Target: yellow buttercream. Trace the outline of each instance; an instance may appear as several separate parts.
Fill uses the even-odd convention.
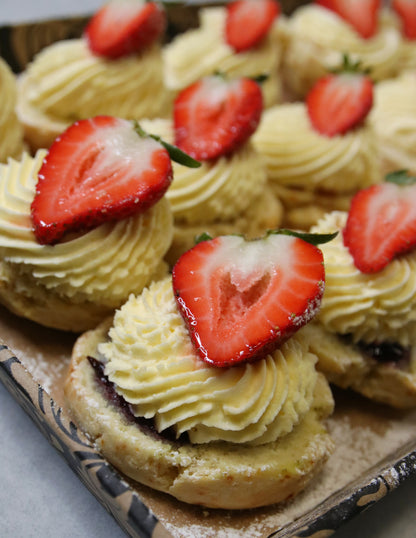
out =
[[[204,443],[221,440],[258,445],[275,440],[291,431],[311,407],[317,376],[315,368],[316,356],[308,351],[308,342],[300,331],[279,349],[264,359],[227,368],[216,368],[208,365],[197,356],[191,343],[186,326],[177,308],[170,277],[150,285],[139,297],[131,295],[127,303],[115,313],[114,324],[109,333],[109,341],[100,344],[98,350],[105,365],[105,373],[115,385],[117,392],[132,404],[133,412],[138,416],[154,419],[158,432],[172,426],[177,435],[187,432],[192,443]]]
[[[262,86],[266,107],[280,101],[280,81],[279,70],[283,50],[279,39],[278,22],[272,29],[260,45],[249,50],[237,54],[225,41],[224,34],[226,11],[224,7],[212,7],[200,9],[200,24],[197,29],[193,29],[179,35],[170,43],[165,46],[163,52],[165,71],[165,82],[168,88],[177,91],[205,76],[209,76],[218,71],[233,76],[249,76],[253,77],[263,74],[268,74],[269,78]]]
[[[401,38],[400,31],[391,23],[388,11],[383,11],[380,17],[378,30],[373,37],[364,39],[348,23],[331,11],[320,6],[312,4],[298,8],[288,20],[285,29],[288,43],[284,62],[285,66],[285,76],[290,87],[297,95],[304,95],[315,81],[327,72],[328,68],[338,67],[341,63],[343,54],[348,53],[352,58],[361,60],[365,66],[371,68],[371,75],[376,81],[393,76],[397,73],[401,54]]]
[[[324,256],[326,279],[325,291],[318,318],[326,328],[333,332],[341,334],[350,334],[355,342],[362,341],[369,343],[383,341],[394,341],[406,346],[416,344],[416,255],[415,251],[397,258],[390,262],[382,271],[372,274],[361,273],[355,266],[351,255],[343,243],[342,231],[345,226],[347,216],[347,212],[333,212],[328,214],[312,228],[312,232],[325,233],[340,230],[338,236],[330,242],[320,246]]]
[[[143,117],[158,117],[170,114],[171,98],[163,83],[163,66],[160,45],[156,44],[142,53],[115,60],[109,60],[95,55],[89,50],[86,40],[82,38],[57,42],[43,49],[28,66],[22,80],[20,99],[25,105],[31,107],[54,120],[68,124],[77,120],[103,114],[116,116],[128,119],[137,119]]]
[[[374,106],[369,118],[378,138],[380,155],[385,173],[400,169],[406,169],[416,174],[416,73],[407,72],[394,79],[383,81],[375,86],[375,99]]]
[[[3,264],[10,266],[14,272],[24,277],[26,282],[32,282],[36,294],[36,287],[41,286],[74,302],[91,301],[113,308],[119,306],[128,296],[130,292],[139,292],[155,275],[165,271],[166,267],[162,259],[171,243],[173,230],[172,216],[169,204],[164,198],[143,214],[115,222],[108,222],[85,234],[53,246],[41,245],[37,242],[33,233],[30,215],[30,205],[34,196],[38,170],[47,151],[39,150],[34,158],[24,154],[21,161],[10,160],[8,165],[0,165],[0,255]]]
[[[6,162],[9,157],[16,157],[20,156],[23,150],[23,129],[16,115],[15,110],[17,99],[17,88],[15,76],[6,62],[0,57],[0,162]]]
[[[236,218],[246,211],[253,201],[259,198],[264,190],[267,182],[267,173],[261,156],[254,148],[251,143],[247,143],[227,157],[222,157],[216,160],[203,162],[199,168],[189,168],[177,163],[173,163],[174,179],[166,195],[171,205],[175,220],[188,224],[209,223],[217,221],[225,222]],[[160,136],[168,142],[173,143],[174,138],[172,120],[160,120],[142,121],[141,125],[146,131]]]
[[[343,135],[328,137],[320,134],[312,128],[305,104],[301,103],[289,103],[272,107],[264,112],[259,126],[252,138],[255,147],[265,160],[270,181],[285,187],[301,188],[307,191],[324,191],[338,194],[351,192],[379,181],[380,177],[376,138],[370,126],[364,125]]]

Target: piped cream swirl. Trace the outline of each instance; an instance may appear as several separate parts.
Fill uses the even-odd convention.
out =
[[[290,103],[272,107],[264,112],[259,126],[252,138],[255,147],[265,160],[270,181],[286,187],[302,188],[308,191],[318,190],[336,193],[350,193],[381,180],[377,154],[377,141],[372,129],[366,124],[343,135],[331,137],[324,136],[314,130],[310,122],[305,105],[301,103]]]
[[[340,232],[336,238],[328,243],[320,246],[324,256],[326,279],[326,286],[318,318],[324,326],[333,332],[352,335],[354,341],[374,342],[389,341],[397,342],[405,346],[416,344],[416,252],[412,252],[394,259],[382,271],[372,274],[361,273],[355,266],[351,255],[343,243],[342,231],[346,224],[347,212],[333,212],[328,214],[312,228],[312,232],[325,233],[339,230]]]
[[[307,341],[298,333],[272,354],[261,360],[228,368],[216,368],[208,365],[198,358],[193,348],[184,322],[177,309],[170,277],[150,285],[139,297],[132,295],[122,308],[116,312],[108,342],[100,344],[98,349],[105,363],[105,372],[116,387],[117,392],[132,404],[134,412],[137,416],[154,419],[158,432],[172,426],[177,435],[187,432],[192,443],[204,443],[221,440],[235,443],[262,444],[276,439],[291,431],[311,407],[317,376],[315,368],[316,356],[309,352]]]
[[[19,157],[24,149],[23,139],[23,128],[20,123],[15,112],[17,97],[17,86],[15,76],[5,61],[0,57],[0,151],[0,162],[6,162],[8,157]]]
[[[171,97],[163,82],[163,64],[160,45],[154,45],[140,54],[114,60],[110,60],[94,55],[89,49],[85,39],[81,38],[57,42],[43,49],[28,66],[21,82],[20,100],[26,106],[28,105],[54,120],[69,124],[77,120],[104,114],[129,119],[165,116],[170,113]]]
[[[200,168],[189,168],[177,163],[173,163],[174,179],[166,195],[171,205],[175,220],[188,224],[209,223],[217,221],[228,221],[236,218],[249,208],[252,203],[260,197],[266,187],[267,179],[267,174],[262,158],[249,141],[229,156],[210,161],[202,162]],[[174,138],[172,120],[159,119],[141,122],[142,127],[148,132],[159,135],[168,142],[173,143]]]
[[[164,198],[143,214],[115,222],[108,222],[89,232],[53,246],[41,245],[37,242],[33,233],[30,215],[30,206],[33,199],[38,170],[47,151],[39,150],[34,158],[24,153],[21,161],[10,160],[8,165],[0,165],[0,255],[3,263],[11,266],[13,271],[35,287],[41,286],[74,302],[90,301],[114,308],[120,305],[128,296],[130,292],[140,292],[156,273],[162,273],[167,269],[162,259],[171,242],[173,230],[172,216],[169,204]]]

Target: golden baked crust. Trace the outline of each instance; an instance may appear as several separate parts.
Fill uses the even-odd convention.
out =
[[[181,501],[213,508],[238,509],[252,508],[280,502],[298,493],[314,477],[332,452],[333,443],[322,422],[333,410],[333,399],[326,380],[321,375],[317,384],[314,405],[303,421],[290,433],[279,441],[259,446],[244,447],[223,442],[201,445],[181,444],[149,433],[125,419],[116,407],[109,403],[100,389],[87,356],[95,354],[98,343],[104,340],[113,320],[108,320],[94,330],[83,334],[75,344],[69,373],[65,385],[65,395],[74,419],[83,430],[88,433],[100,452],[118,469],[131,478],[155,489],[168,493]]]
[[[416,374],[409,368],[397,366],[395,363],[378,362],[365,356],[357,346],[349,345],[337,335],[329,332],[318,322],[313,322],[308,326],[304,327],[305,332],[313,330],[314,338],[311,342],[311,349],[318,357],[317,367],[331,383],[345,389],[351,389],[374,401],[386,404],[398,409],[409,409],[416,406]],[[416,363],[416,347],[412,347],[410,361]]]

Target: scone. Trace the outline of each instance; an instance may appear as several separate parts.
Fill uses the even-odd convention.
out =
[[[366,75],[355,72],[351,64],[346,70],[322,77],[308,94],[306,102],[296,102],[277,105],[265,110],[258,128],[252,138],[255,147],[265,160],[270,183],[276,196],[281,200],[284,206],[284,225],[306,230],[329,210],[347,210],[354,193],[361,188],[382,180],[378,152],[378,141],[372,127],[366,119],[372,105],[372,83]],[[357,84],[354,90],[353,81]]]
[[[407,2],[403,0],[392,0],[390,3],[391,12],[390,19],[390,23],[397,28],[400,33],[402,39],[401,44],[400,56],[398,68],[400,73],[406,71],[416,69],[416,18],[414,8],[411,2]]]
[[[282,203],[274,196],[268,181],[266,168],[262,158],[251,142],[251,134],[262,111],[260,91],[257,84],[244,78],[228,82],[219,77],[206,77],[199,82],[200,110],[195,105],[195,92],[189,99],[186,95],[187,89],[180,93],[174,105],[175,111],[181,98],[182,108],[191,109],[191,115],[187,121],[193,126],[187,136],[192,142],[192,147],[183,139],[177,139],[176,133],[185,128],[180,119],[175,125],[175,120],[165,119],[142,121],[141,124],[145,130],[156,134],[168,142],[173,143],[201,162],[200,168],[189,168],[173,162],[174,179],[166,195],[171,205],[174,218],[174,236],[167,258],[171,265],[183,253],[195,244],[195,238],[204,232],[212,236],[234,233],[241,233],[250,238],[261,236],[266,230],[277,228],[282,223],[283,211]],[[217,98],[221,95],[224,104],[220,107],[220,112],[209,112],[213,97]],[[246,134],[232,145],[232,150],[228,146],[234,135],[223,136],[228,131],[241,133],[244,129]],[[226,96],[233,92],[241,95],[241,105],[232,104]],[[244,114],[244,127],[240,124],[238,107]],[[210,139],[217,155],[209,154]],[[248,118],[250,109],[255,111],[256,119]],[[252,92],[246,98],[244,88],[251,88],[247,92]],[[218,131],[222,138],[215,138]],[[199,146],[196,153],[193,146]],[[204,141],[198,143],[200,136]]]
[[[397,73],[402,41],[400,30],[391,21],[390,11],[386,8],[376,13],[362,13],[355,7],[355,21],[357,25],[368,20],[373,22],[365,31],[366,37],[359,33],[359,29],[333,10],[312,2],[308,5],[300,7],[286,20],[283,28],[287,45],[285,51],[283,63],[283,78],[289,94],[296,98],[304,98],[316,81],[330,69],[338,65],[343,54],[347,52],[355,58],[361,59],[364,65],[371,70],[372,77],[377,81],[393,76]],[[363,4],[362,9],[366,9],[367,4]]]
[[[199,28],[189,30],[177,36],[169,43],[165,45],[163,50],[165,81],[166,86],[172,91],[176,93],[200,79],[218,72],[224,73],[231,77],[237,77],[242,76],[255,77],[266,74],[268,78],[262,86],[266,108],[282,100],[281,80],[279,71],[283,52],[279,31],[279,20],[278,16],[262,40],[254,46],[238,52],[227,42],[225,31],[227,20],[227,8],[223,6],[201,8],[199,12]],[[243,37],[247,30],[242,29],[239,34]]]
[[[118,120],[118,134],[110,139],[105,138],[111,126],[99,126],[100,118],[82,121],[69,128],[52,147],[51,151],[39,150],[33,158],[25,153],[20,161],[11,159],[0,167],[0,301],[14,313],[50,327],[79,332],[94,327],[123,303],[132,292],[138,293],[152,280],[166,274],[167,266],[163,258],[171,243],[173,223],[169,202],[158,193],[146,209],[143,205],[139,213],[128,216],[126,205],[121,207],[121,195],[113,197],[102,173],[104,168],[115,186],[119,185],[117,173],[121,170],[126,183],[129,178],[127,171],[123,169],[123,152],[132,164],[136,160],[131,158],[135,150],[144,164],[161,145],[154,140],[140,144],[128,120]],[[34,219],[35,191],[39,202],[39,170],[51,179],[51,191],[46,190],[45,181],[42,188],[47,211],[51,210],[51,225],[47,226],[45,211],[38,207],[35,214],[46,229],[35,234],[38,225]],[[56,178],[46,170],[45,160],[51,157],[53,147],[58,148],[54,153],[61,162],[56,169]],[[48,241],[59,229],[66,234],[60,239]],[[95,211],[103,222],[92,229]],[[86,214],[76,215],[77,210],[81,211],[85,200],[87,205]],[[88,192],[88,180],[99,183]],[[87,188],[82,188],[85,178],[84,173],[91,178],[86,180]],[[105,190],[104,199],[99,184],[101,180]],[[121,214],[114,213],[117,201]],[[70,196],[65,191],[66,187],[75,194]],[[107,118],[102,116],[101,123],[108,123]],[[152,196],[143,192],[143,200]],[[69,140],[70,149],[62,144]],[[118,152],[115,161],[111,151]],[[100,200],[106,202],[101,210]],[[136,165],[136,172],[143,165]],[[125,142],[117,143],[117,137]],[[87,128],[91,135],[88,141]]]
[[[136,52],[124,52],[122,56],[112,57],[111,52],[98,53],[92,45],[91,34],[86,34],[80,38],[59,41],[43,49],[34,59],[19,78],[19,90],[17,108],[18,117],[25,127],[25,136],[32,149],[47,148],[62,131],[76,120],[92,117],[102,114],[137,120],[143,117],[161,117],[170,114],[172,99],[163,82],[163,65],[160,40],[157,33],[152,41]],[[102,25],[110,24],[110,28],[104,25],[105,38],[101,36],[100,40],[111,42],[112,34],[123,31],[123,17],[132,17],[132,12],[141,7],[140,1],[130,8],[127,2],[115,3],[113,8],[103,7],[109,10],[110,21],[103,21]],[[157,7],[157,12],[163,14],[162,7]],[[102,17],[102,9],[96,15]],[[146,5],[156,5],[152,2]]]
[[[0,57],[0,162],[6,162],[9,157],[15,158],[20,157],[25,148],[23,138],[23,128],[18,119],[15,110],[17,99],[17,86],[15,76],[7,63]]]
[[[406,169],[416,175],[416,103],[414,98],[416,90],[416,72],[408,71],[395,78],[381,82],[375,86],[374,101],[374,106],[369,116],[369,121],[375,132],[378,140],[379,154],[382,172],[386,174],[399,169]]]
[[[351,388],[371,399],[399,408],[410,408],[416,405],[416,259],[415,243],[410,237],[414,228],[414,214],[416,185],[402,187],[387,182],[362,191],[354,198],[350,212],[333,212],[325,216],[312,230],[317,233],[340,232],[336,239],[322,246],[326,271],[326,286],[320,312],[317,319],[321,326],[319,330],[323,337],[317,337],[313,348],[319,358],[319,369],[323,371],[330,381],[344,388]],[[329,332],[332,342],[325,340]]]
[[[332,451],[333,445],[323,421],[332,412],[333,400],[326,379],[315,370],[316,356],[309,351],[311,342],[303,336],[301,326],[316,313],[323,285],[322,258],[311,244],[303,251],[303,240],[270,234],[267,239],[246,243],[242,237],[231,236],[205,241],[186,253],[174,267],[173,276],[152,284],[139,296],[133,296],[116,312],[114,319],[83,335],[77,340],[65,386],[66,399],[75,421],[90,437],[104,456],[128,477],[189,503],[215,508],[238,509],[251,508],[283,501],[301,491],[322,466]],[[269,303],[283,314],[280,345],[268,338],[278,336],[272,320],[258,315],[258,311],[269,311]],[[314,296],[286,322],[285,308],[293,300],[302,302],[300,288]],[[275,262],[287,277],[276,297]],[[198,301],[190,299],[201,285]],[[242,285],[247,301],[240,303]],[[192,322],[184,313],[189,304]],[[283,248],[290,258],[277,255]],[[275,307],[279,296],[282,309]],[[217,316],[225,306],[222,319]]]

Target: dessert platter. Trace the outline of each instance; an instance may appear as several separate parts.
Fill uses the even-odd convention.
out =
[[[226,7],[221,3],[145,3],[120,15],[117,2],[87,18],[52,20],[0,28],[0,88],[9,90],[0,118],[0,380],[84,484],[131,537],[326,537],[348,520],[388,494],[416,472],[416,220],[416,169],[412,147],[416,53],[416,21],[401,8],[407,2],[365,2],[358,18],[341,2],[241,1]],[[138,21],[140,39],[109,38],[108,21],[117,16],[120,35],[131,31],[122,18]],[[239,31],[247,19],[252,32]]]

